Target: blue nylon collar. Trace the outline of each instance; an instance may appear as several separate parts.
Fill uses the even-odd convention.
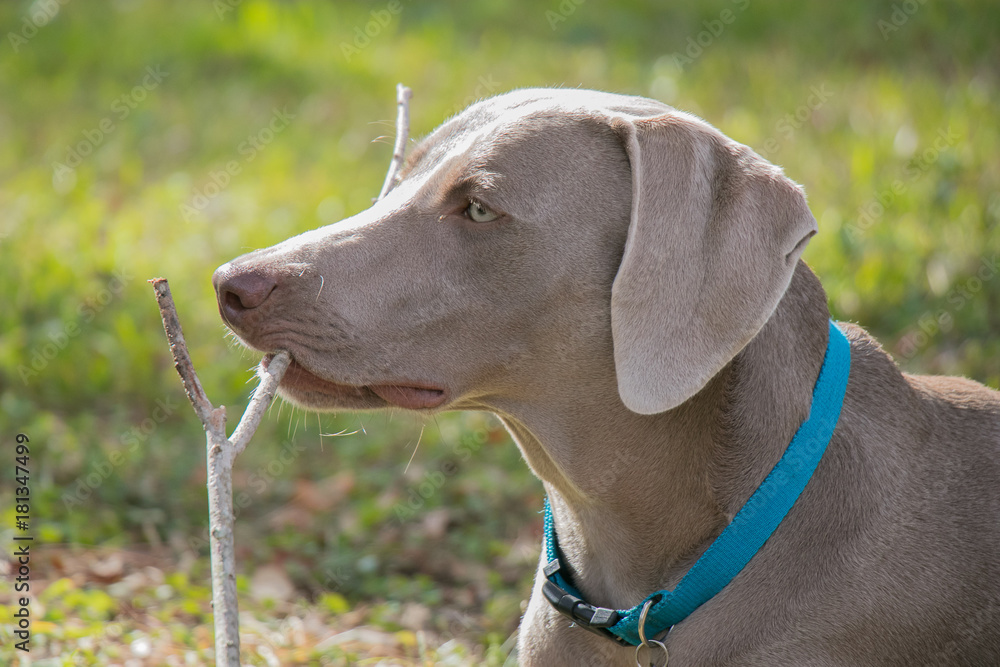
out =
[[[651,638],[679,623],[697,608],[718,593],[741,571],[767,540],[793,505],[813,475],[838,422],[850,372],[850,343],[831,320],[826,354],[814,390],[809,416],[800,426],[781,459],[730,523],[689,570],[673,590],[659,590],[628,610],[613,610],[590,606],[565,578],[550,503],[545,499],[544,538],[547,564],[543,571],[549,583],[542,588],[545,596],[556,608],[586,629],[592,630],[620,643],[635,646],[640,644],[638,626],[642,609],[649,602],[644,635]]]

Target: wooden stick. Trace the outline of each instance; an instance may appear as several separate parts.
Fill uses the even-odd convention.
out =
[[[214,408],[208,399],[194,370],[191,361],[167,280],[162,278],[150,280],[153,285],[175,367],[181,378],[186,393],[196,413],[203,423],[207,423],[211,418],[211,414]]]
[[[216,664],[222,667],[240,667],[238,604],[236,589],[233,499],[232,494],[232,469],[235,458],[244,449],[259,425],[291,360],[287,351],[280,351],[261,362],[261,382],[230,440],[225,435],[226,412],[223,406],[215,408],[207,398],[191,362],[167,280],[159,278],[148,281],[153,285],[167,337],[175,364],[189,399],[205,429],[207,440],[207,470],[214,621],[216,636]]]
[[[225,438],[225,411],[223,406],[216,411],[222,417],[211,424],[205,424],[207,439],[207,484],[209,504],[209,522],[212,586],[213,616],[215,631],[216,664],[222,667],[240,667],[238,600],[236,588],[235,561],[234,514],[232,496],[232,475],[233,457],[231,443]]]
[[[180,376],[187,395],[206,432],[207,444],[207,472],[214,621],[216,636],[216,664],[225,667],[240,667],[238,606],[235,571],[234,516],[232,494],[232,469],[235,457],[243,451],[259,426],[291,361],[290,355],[285,351],[280,351],[262,361],[259,373],[261,381],[239,423],[229,439],[225,435],[226,413],[224,406],[214,407],[208,399],[193,367],[167,280],[158,278],[151,280],[176,368]],[[393,156],[378,200],[383,198],[395,185],[405,157],[409,131],[409,102],[413,91],[401,84],[397,84],[397,132]]]
[[[286,351],[281,351],[269,358],[266,365],[262,362],[259,373],[261,380],[241,420],[231,435],[230,440],[234,448],[234,456],[238,455],[243,451],[257,429],[265,412],[270,405],[274,397],[281,380],[287,370],[291,360],[290,356]]]
[[[397,86],[397,105],[396,136],[393,155],[385,180],[377,200],[383,199],[395,185],[404,160],[409,134],[409,101],[412,96],[412,90],[400,83]]]

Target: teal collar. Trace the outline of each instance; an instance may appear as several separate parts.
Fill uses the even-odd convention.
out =
[[[547,562],[543,570],[547,580],[543,585],[543,594],[555,608],[584,628],[598,633],[623,645],[637,646],[645,642],[640,637],[640,617],[645,614],[643,637],[654,637],[677,624],[723,589],[745,566],[769,538],[793,505],[811,478],[830,440],[839,419],[850,371],[850,344],[837,326],[831,321],[825,358],[814,388],[809,416],[800,426],[781,459],[730,523],[689,570],[673,590],[658,590],[630,609],[615,610],[589,605],[565,577],[549,501],[545,500],[544,544]]]

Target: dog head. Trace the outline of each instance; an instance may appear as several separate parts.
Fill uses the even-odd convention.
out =
[[[555,391],[577,390],[611,377],[624,404],[636,413],[651,414],[669,410],[693,396],[753,338],[773,312],[816,225],[800,189],[771,164],[698,119],[651,100],[583,90],[528,89],[481,101],[440,126],[412,152],[394,189],[372,207],[352,217],[236,259],[220,267],[213,276],[222,318],[247,346],[263,351],[288,349],[294,360],[280,387],[284,397],[312,409],[364,409],[394,405],[412,409],[493,408]]]

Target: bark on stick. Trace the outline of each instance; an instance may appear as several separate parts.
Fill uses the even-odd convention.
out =
[[[232,491],[232,469],[235,458],[246,446],[262,419],[290,362],[290,354],[281,350],[261,363],[261,382],[230,440],[225,434],[226,412],[224,406],[214,407],[206,396],[191,362],[167,280],[158,278],[150,281],[153,285],[174,363],[189,399],[206,432],[207,440],[207,473],[214,622],[216,635],[216,664],[225,667],[240,667],[238,610],[235,569],[234,518]]]
[[[395,185],[405,157],[405,153],[409,136],[409,101],[412,96],[412,90],[400,83],[397,86],[397,107],[396,136],[393,155],[385,180],[377,200],[383,199]]]

